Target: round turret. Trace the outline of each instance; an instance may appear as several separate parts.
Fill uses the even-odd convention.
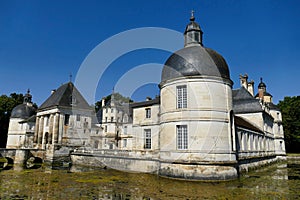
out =
[[[11,113],[11,118],[17,118],[26,119],[36,114],[36,108],[34,107],[33,106],[31,101],[32,97],[29,90],[28,90],[24,97],[24,102],[22,104],[18,105],[14,108],[13,109]]]

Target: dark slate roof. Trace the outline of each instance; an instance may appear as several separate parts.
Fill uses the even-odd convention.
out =
[[[266,88],[266,85],[263,81],[262,83],[262,78],[261,81],[258,86],[258,88]]]
[[[19,105],[14,108],[13,109],[11,113],[11,118],[17,118],[26,119],[36,114],[36,107],[35,109],[32,105],[25,103]]]
[[[238,114],[239,113],[248,113],[263,112],[263,111],[262,107],[258,99],[256,99],[243,87],[239,88],[241,89],[236,89],[232,91],[233,101],[233,109],[234,113]]]
[[[276,106],[278,105],[276,105],[271,102],[269,103],[267,103],[267,104],[270,109],[271,110],[275,110],[280,111],[279,107]]]
[[[190,22],[186,27],[184,34],[185,34],[190,31],[197,31],[202,32],[202,31],[199,24],[193,20],[195,20],[195,18],[192,18],[191,17]]]
[[[130,106],[132,108],[144,107],[151,106],[156,104],[160,104],[160,96],[159,96],[154,99],[141,102],[131,103]]]
[[[174,53],[170,56],[166,62],[162,71],[161,81],[163,82],[175,78],[182,77],[199,75],[210,76],[222,77],[223,78],[230,79],[230,75],[228,66],[224,58],[219,54],[215,51],[211,49],[203,47],[199,45],[200,46],[194,46],[186,47]]]
[[[36,122],[36,115],[34,115],[26,119],[19,122],[20,123],[34,122]]]
[[[236,126],[239,127],[245,128],[250,130],[258,132],[263,133],[263,131],[255,125],[243,118],[238,116],[234,116],[234,121]]]
[[[84,98],[71,81],[68,83],[64,84],[57,89],[39,108],[38,110],[44,110],[53,107],[65,107],[85,109],[92,109]]]

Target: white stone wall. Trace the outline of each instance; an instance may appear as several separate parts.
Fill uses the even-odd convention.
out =
[[[102,145],[104,149],[128,149],[132,148],[132,137],[132,133],[131,129],[132,125],[131,123],[128,123],[129,119],[129,117],[124,111],[119,108],[116,107],[114,103],[112,103],[111,106],[107,106],[103,107],[102,112],[102,123],[101,127],[103,128],[104,136],[102,140]],[[124,130],[124,126],[128,127],[126,129],[127,133],[125,135]],[[115,138],[118,134],[118,141],[115,140]]]
[[[251,130],[244,128],[240,127],[236,127],[236,131],[238,140],[237,139],[238,155],[239,159],[243,159],[259,157],[270,156],[275,155],[274,146],[274,138],[270,137],[265,134]]]
[[[133,110],[133,126],[139,125],[142,126],[147,125],[151,125],[158,124],[159,122],[159,116],[160,108],[159,104],[155,104],[155,105],[148,106],[135,108]],[[146,118],[146,109],[150,109],[151,111],[151,116],[150,118]]]
[[[160,108],[159,104],[154,104],[154,105],[138,107],[137,108],[133,108],[133,120],[132,131],[133,135],[132,140],[132,149],[134,150],[149,151],[158,150],[159,148],[159,116]],[[150,131],[151,135],[151,147],[146,148],[146,144],[145,131]],[[150,109],[151,115],[147,117],[146,114],[146,109]]]
[[[161,153],[160,154],[161,159],[170,161],[175,160],[186,162],[193,161],[220,161],[224,162],[229,161],[235,161],[235,156],[232,148],[233,148],[230,118],[230,112],[232,109],[232,92],[230,84],[218,79],[190,78],[192,79],[181,79],[165,84],[161,89],[161,111],[160,144]],[[187,125],[188,133],[188,149],[184,150],[177,149],[177,141],[176,126],[178,125]],[[177,109],[176,86],[187,85],[187,108]]]
[[[245,119],[253,124],[255,124],[255,126],[262,130],[264,130],[264,124],[265,124],[263,120],[262,112],[258,112],[256,113],[250,113],[236,114],[236,116],[241,116],[239,117],[245,118]]]
[[[281,155],[279,156],[286,155],[285,147],[284,134],[282,123],[282,115],[280,111],[278,110],[270,110],[270,113],[274,119],[273,130],[275,141],[274,140],[275,150],[276,155]]]
[[[25,119],[17,118],[11,118],[9,124],[8,132],[7,143],[6,147],[9,148],[28,148],[32,147],[33,143],[33,138],[32,138],[35,126],[35,124],[30,122],[22,123],[18,123],[20,122],[24,120]]]

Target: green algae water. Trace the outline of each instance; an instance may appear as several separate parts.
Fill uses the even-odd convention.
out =
[[[12,170],[2,170],[0,173],[0,199],[115,199],[119,200],[138,199],[219,199],[300,199],[300,160],[291,160],[284,164],[278,164],[266,167],[243,175],[237,180],[222,182],[208,182],[182,181],[165,178],[149,174],[129,173],[112,170],[81,170],[74,168],[67,170],[62,170],[36,169],[16,171]]]

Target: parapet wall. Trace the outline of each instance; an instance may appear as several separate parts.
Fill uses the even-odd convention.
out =
[[[269,156],[263,157],[251,158],[240,160],[237,164],[236,162],[219,164],[209,163],[186,163],[164,162],[159,159],[157,152],[124,151],[120,150],[98,150],[94,151],[82,150],[75,150],[71,155],[72,164],[76,166],[98,167],[103,168],[110,168],[122,171],[137,172],[158,174],[158,175],[171,178],[190,180],[229,180],[237,178],[239,173],[247,172],[252,169],[256,169],[263,166],[285,159],[284,157]]]
[[[287,160],[285,156],[278,156],[272,155],[274,156],[260,157],[256,158],[252,158],[246,159],[239,161],[238,168],[239,172],[242,173],[248,172],[248,171],[257,169],[257,168],[272,164],[273,163]]]

